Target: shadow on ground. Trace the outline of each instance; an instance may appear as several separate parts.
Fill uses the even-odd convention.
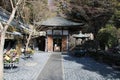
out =
[[[118,71],[113,69],[109,66],[103,63],[96,62],[96,61],[89,57],[75,57],[68,55],[63,55],[64,60],[66,60],[78,63],[79,64],[83,65],[82,68],[82,69],[92,71],[92,72],[96,72],[96,73],[101,75],[106,78],[108,77],[112,79],[114,79],[114,80],[119,78],[120,80],[120,71]]]

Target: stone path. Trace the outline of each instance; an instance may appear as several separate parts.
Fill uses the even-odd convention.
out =
[[[38,80],[63,80],[62,68],[61,59],[61,53],[57,53],[59,52],[55,53],[52,53],[48,61],[40,74],[37,79]]]
[[[88,57],[80,57],[82,58],[72,57],[67,55],[63,55],[64,60],[63,58],[64,72],[64,80],[120,80],[120,72],[118,71],[113,70],[112,68],[102,63],[99,63]]]

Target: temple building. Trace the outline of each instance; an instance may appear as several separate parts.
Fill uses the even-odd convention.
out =
[[[44,21],[41,23],[37,22],[39,23],[35,23],[37,24],[45,27],[51,27],[51,29],[46,31],[45,47],[45,51],[51,52],[58,51],[62,52],[70,50],[69,49],[69,35],[71,31],[73,31],[78,30],[78,31],[82,28],[84,24],[83,23],[79,23],[73,22],[64,18],[57,16],[55,17],[49,18],[45,21]]]
[[[49,28],[46,32],[46,35],[45,36],[41,36],[38,38],[36,39],[39,41],[37,41],[39,49],[40,50],[48,51],[49,52],[53,52],[58,51],[60,52],[69,51],[70,36],[71,32],[78,31],[79,31],[84,28],[84,23],[81,22],[81,23],[71,21],[65,18],[60,16],[59,13],[57,15],[51,18],[49,18],[46,20],[41,22],[40,20],[40,22],[36,22],[36,26],[37,25],[44,27]],[[51,12],[55,12],[57,10],[57,6],[55,4],[55,0],[48,0],[48,7]]]

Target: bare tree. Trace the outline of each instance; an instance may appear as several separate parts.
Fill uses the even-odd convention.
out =
[[[0,27],[1,31],[0,36],[0,66],[1,64],[0,69],[0,80],[3,80],[3,52],[5,40],[5,35],[7,34],[5,34],[10,24],[14,18],[15,16],[16,11],[18,8],[18,7],[20,4],[22,0],[18,0],[16,4],[14,5],[13,1],[11,0],[10,1],[12,8],[12,12],[9,18],[9,19],[5,25],[3,25],[0,21]]]
[[[48,0],[39,0],[31,1],[33,0],[28,0],[23,4],[25,5],[22,13],[21,14],[25,21],[26,22],[29,24],[32,24],[33,25],[32,29],[30,26],[30,29],[29,36],[28,36],[25,50],[27,50],[29,46],[29,43],[30,41],[34,30],[39,31],[37,32],[44,30],[48,29],[48,28],[37,25],[34,24],[37,22],[41,22],[48,18],[49,17],[56,15],[54,14],[56,13],[51,13],[48,8],[47,1]]]
[[[29,50],[28,49],[28,45],[29,47],[30,40],[32,36],[34,29],[32,25],[30,25],[30,29],[29,36],[27,39],[26,48],[25,46],[25,51]]]

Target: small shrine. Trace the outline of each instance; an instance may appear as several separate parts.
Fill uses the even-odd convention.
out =
[[[77,30],[81,28],[84,24],[83,23],[79,23],[68,20],[62,17],[57,16],[55,17],[50,18],[45,21],[36,23],[38,25],[40,25],[46,27],[51,27],[51,29],[46,31],[46,38],[45,42],[46,48],[45,46],[45,51],[51,52],[58,51],[62,52],[70,50],[68,49],[69,47],[69,34],[71,30]]]

